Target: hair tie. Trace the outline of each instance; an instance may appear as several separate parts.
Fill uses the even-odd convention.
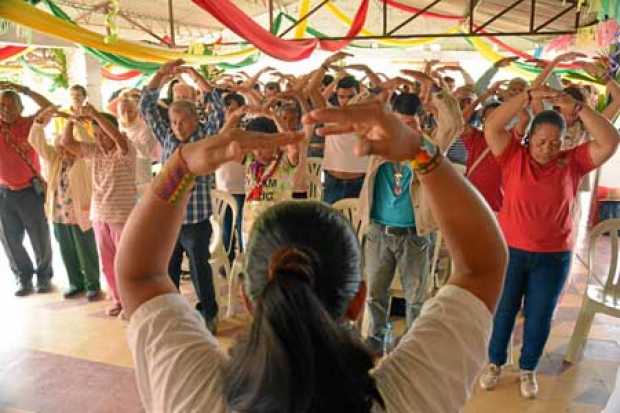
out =
[[[278,276],[284,274],[299,277],[304,281],[309,283],[312,286],[314,282],[314,270],[311,258],[306,252],[294,247],[284,247],[274,253],[269,261],[268,274],[268,282],[270,283],[277,279]]]

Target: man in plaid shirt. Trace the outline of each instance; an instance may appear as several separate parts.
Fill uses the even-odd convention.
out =
[[[166,63],[162,66],[142,93],[140,108],[143,117],[162,146],[162,163],[166,161],[182,143],[196,141],[217,133],[223,123],[224,115],[223,102],[219,93],[201,76],[191,67],[183,66],[180,60]],[[183,224],[179,236],[169,267],[169,273],[178,289],[180,278],[180,262],[183,250],[187,253],[190,263],[191,278],[199,301],[197,308],[203,315],[210,330],[215,334],[218,308],[216,302],[212,271],[209,262],[210,255],[209,247],[212,230],[209,219],[211,215],[211,204],[208,177],[196,177],[196,182],[191,194]],[[214,109],[208,116],[206,122],[201,123],[196,109],[195,102],[183,100],[174,102],[169,106],[168,118],[159,110],[158,101],[161,87],[171,78],[185,73],[198,84],[208,102]]]

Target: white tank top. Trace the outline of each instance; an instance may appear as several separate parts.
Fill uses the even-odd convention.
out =
[[[353,173],[365,173],[367,169],[369,159],[367,156],[363,157],[358,157],[354,154],[353,150],[357,142],[358,138],[356,133],[349,133],[340,135],[330,135],[325,138],[325,144],[323,164],[323,169],[329,171]]]

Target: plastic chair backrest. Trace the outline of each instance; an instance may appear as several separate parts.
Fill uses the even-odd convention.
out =
[[[314,157],[308,157],[306,161],[306,166],[309,174],[312,176],[320,177],[321,176],[322,168],[322,158]]]
[[[231,234],[235,234],[237,221],[237,217],[239,213],[239,209],[235,198],[230,194],[226,192],[218,190],[211,190],[212,207],[214,220],[218,225],[221,233],[218,236],[223,237],[224,223],[224,219],[227,208],[230,208],[232,212],[232,225],[229,245],[223,247],[228,253],[233,246],[233,240],[236,238]]]
[[[361,239],[361,218],[359,214],[359,198],[346,198],[341,200],[340,200],[333,204],[332,207],[340,212],[351,224],[358,238]]]
[[[603,288],[604,294],[608,297],[613,297],[616,301],[620,299],[620,275],[618,271],[618,242],[620,227],[620,219],[609,219],[601,222],[592,229],[589,236],[587,265],[588,271],[588,283],[596,282]],[[609,237],[609,244],[602,243],[604,235]]]

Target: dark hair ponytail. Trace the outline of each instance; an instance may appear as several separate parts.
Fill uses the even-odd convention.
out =
[[[318,291],[325,282],[325,258],[319,253],[306,245],[288,243],[282,240],[285,245],[261,245],[274,252],[262,257],[265,261],[266,283],[255,300],[254,320],[247,341],[233,348],[226,375],[224,392],[230,410],[246,413],[262,413],[315,412],[336,411],[362,413],[370,412],[374,403],[383,404],[375,383],[368,371],[374,367],[372,357],[362,343],[337,323],[324,304]],[[248,255],[254,254],[251,242],[248,247]],[[296,209],[316,208],[311,205],[303,205]],[[256,222],[261,226],[264,220]],[[351,256],[345,254],[344,260]]]

